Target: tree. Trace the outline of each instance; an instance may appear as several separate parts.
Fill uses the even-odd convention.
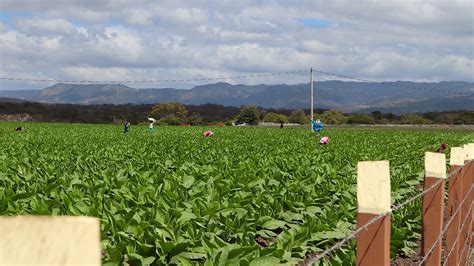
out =
[[[305,110],[299,109],[292,111],[289,117],[289,121],[292,123],[302,124],[306,124],[309,123],[309,120],[307,116],[304,111]]]
[[[190,124],[193,125],[201,125],[203,124],[203,120],[201,116],[197,113],[193,113],[190,117],[189,115],[189,119],[188,119]]]
[[[182,104],[178,102],[170,102],[166,103],[160,103],[153,106],[151,112],[151,116],[158,120],[160,124],[174,125],[178,125],[184,122],[185,118],[186,120],[187,111],[186,107]]]
[[[419,114],[403,114],[401,118],[401,122],[404,124],[432,124],[432,121],[430,120],[425,118]]]
[[[457,124],[474,124],[474,112],[464,111],[466,112],[461,112],[455,115],[454,123]]]
[[[183,119],[176,116],[172,114],[161,118],[158,122],[161,125],[179,125],[183,123],[184,121]]]
[[[384,113],[386,114],[382,114],[382,117],[378,123],[388,124],[391,123],[399,123],[399,117],[396,115],[392,113]]]
[[[390,120],[396,121],[397,119],[398,121],[398,116],[392,113],[385,113],[387,114],[383,114],[383,118]]]
[[[260,112],[256,106],[255,105],[252,105],[248,106],[243,106],[240,110],[240,112],[236,120],[236,124],[239,124],[246,123],[250,125],[257,125],[260,119]]]
[[[382,121],[383,115],[380,111],[373,111],[372,110],[371,115],[374,119],[376,123],[380,123]]]
[[[288,123],[288,119],[285,115],[276,113],[274,112],[270,112],[266,114],[263,120],[266,122],[281,123]]]
[[[319,116],[319,119],[322,120],[323,123],[332,124],[343,124],[347,122],[347,118],[344,114],[339,111],[335,110],[327,110],[329,111],[324,111],[322,115]]]
[[[349,124],[373,124],[375,123],[375,119],[371,116],[367,114],[359,113],[358,114],[354,114],[349,116],[348,121]]]

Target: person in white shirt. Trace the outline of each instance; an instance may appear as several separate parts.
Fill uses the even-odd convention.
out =
[[[155,131],[154,127],[154,123],[157,121],[153,118],[148,118],[149,123],[150,121],[149,128],[149,132],[153,132]]]

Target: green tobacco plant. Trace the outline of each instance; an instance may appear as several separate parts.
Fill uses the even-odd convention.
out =
[[[214,136],[204,139],[201,134],[207,127],[160,127],[155,134],[149,134],[144,126],[135,126],[131,132],[122,135],[120,126],[98,125],[29,123],[24,125],[28,130],[20,134],[13,131],[15,123],[0,123],[0,215],[86,215],[100,218],[104,265],[288,265],[295,264],[307,254],[326,249],[355,229],[356,207],[356,164],[362,160],[390,160],[393,203],[402,202],[408,196],[420,191],[415,186],[422,181],[423,157],[425,151],[434,151],[441,142],[448,142],[451,147],[473,140],[473,135],[466,132],[328,129],[323,132],[331,138],[330,145],[317,146],[318,139],[306,129],[239,128],[233,127],[213,128]],[[412,253],[421,231],[421,202],[415,201],[392,215],[392,255]],[[321,264],[336,265],[354,261],[354,242],[350,242]]]

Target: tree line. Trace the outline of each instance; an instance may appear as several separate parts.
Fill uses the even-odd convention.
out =
[[[133,124],[146,123],[146,118],[150,116],[155,117],[160,125],[179,125],[183,124],[198,125],[205,125],[223,123],[229,125],[233,123],[237,124],[246,123],[255,126],[258,122],[291,123],[305,124],[309,123],[309,109],[279,109],[263,108],[255,106],[229,107],[215,104],[193,105],[184,105],[178,102],[134,105],[135,104],[117,105],[106,104],[99,105],[51,104],[32,102],[0,102],[0,120],[9,120],[13,121],[24,120],[44,122],[91,123],[123,123],[127,120]],[[344,113],[334,110],[315,109],[315,119],[319,118],[326,124],[461,124],[474,124],[474,111],[460,111],[417,113],[398,115],[391,113],[383,113],[376,111],[369,113]]]

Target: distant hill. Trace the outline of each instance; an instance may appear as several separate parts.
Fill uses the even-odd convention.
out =
[[[122,85],[106,84],[90,84],[84,85],[60,83],[41,90],[6,90],[0,91],[0,97],[7,97],[41,102],[56,103],[91,104],[150,104],[160,102],[178,101],[188,105],[197,105],[209,103],[218,104],[226,106],[238,106],[252,104],[268,108],[309,108],[309,84],[281,85],[249,85],[222,83],[217,83],[198,86],[188,90],[167,88],[163,89],[137,89]],[[315,107],[329,109],[337,109],[347,112],[360,111],[381,110],[398,113],[411,112],[446,111],[464,109],[473,111],[474,83],[454,81],[450,82],[422,83],[402,81],[392,82],[388,85],[377,83],[330,81],[315,82]],[[417,87],[425,89],[414,89],[408,87]]]
[[[25,100],[13,98],[4,97],[0,97],[0,102],[15,103],[21,103],[27,101]]]
[[[455,96],[440,98],[432,98],[425,100],[411,102],[401,103],[387,107],[380,106],[379,108],[375,107],[370,108],[366,110],[366,112],[373,111],[380,111],[386,113],[423,113],[437,111],[467,110],[474,110],[474,94],[463,96]]]

